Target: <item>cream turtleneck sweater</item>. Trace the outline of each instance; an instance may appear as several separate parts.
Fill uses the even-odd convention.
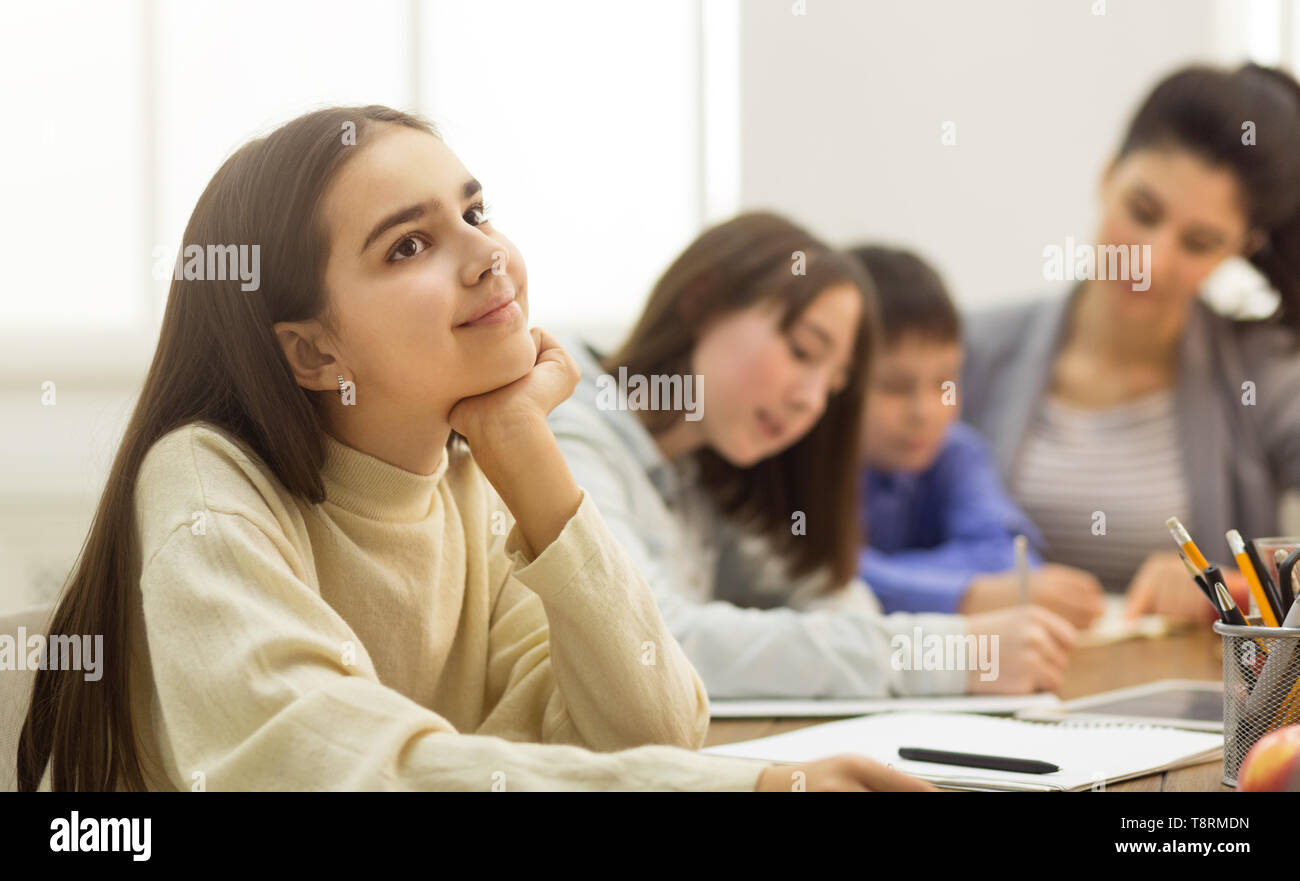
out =
[[[326,437],[325,502],[314,507],[290,495],[261,462],[220,430],[197,423],[175,430],[153,445],[140,470],[135,500],[143,570],[133,604],[132,705],[151,788],[229,790],[401,789],[405,790],[672,789],[753,790],[762,763],[699,755],[708,723],[707,698],[700,679],[664,626],[651,593],[586,496],[557,539],[534,558],[467,450],[449,449],[432,475],[416,475]]]

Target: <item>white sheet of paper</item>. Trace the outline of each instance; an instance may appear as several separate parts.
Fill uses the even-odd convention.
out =
[[[716,699],[710,701],[710,716],[715,719],[764,718],[815,718],[857,716],[883,712],[922,711],[1009,714],[1025,709],[1057,706],[1062,703],[1055,694],[1044,693],[1029,695],[992,695],[869,699]]]
[[[1166,635],[1174,629],[1174,625],[1165,617],[1152,614],[1142,615],[1132,621],[1124,621],[1125,596],[1108,594],[1105,598],[1106,608],[1103,614],[1088,630],[1081,633],[1076,645],[1081,646],[1103,645],[1138,638],[1153,638]]]

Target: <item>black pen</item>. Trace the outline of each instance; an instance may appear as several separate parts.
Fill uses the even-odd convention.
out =
[[[1249,622],[1232,597],[1224,582],[1221,571],[1212,564],[1204,570],[1206,580],[1212,585],[1218,601],[1216,605],[1220,612],[1220,620],[1225,624],[1237,626],[1248,626]],[[1257,674],[1253,663],[1243,656],[1238,655],[1237,660],[1248,689],[1252,689],[1256,686]],[[1259,654],[1266,658],[1269,653],[1263,642],[1258,639],[1253,640]]]
[[[1248,626],[1248,621],[1238,607],[1224,584],[1220,573],[1212,582],[1219,600],[1221,611],[1221,620],[1227,624],[1237,626]],[[1208,567],[1207,573],[1216,567]]]
[[[1200,572],[1210,593],[1214,595],[1214,603],[1225,623],[1232,623],[1227,620],[1228,610],[1217,590],[1217,585],[1225,581],[1221,569],[1215,564],[1211,563]]]
[[[899,757],[907,760],[972,767],[1021,773],[1036,774],[1054,773],[1060,771],[1059,766],[1047,762],[985,755],[944,751],[923,748],[899,747]]]
[[[1179,556],[1194,582],[1214,608],[1219,617],[1223,620],[1223,610],[1214,592],[1205,579],[1184,553],[1180,549]]]

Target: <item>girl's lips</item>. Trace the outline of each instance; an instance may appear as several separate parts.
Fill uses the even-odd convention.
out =
[[[466,328],[492,326],[513,323],[522,317],[522,312],[517,302],[512,299],[495,309],[472,321],[459,325]]]
[[[760,410],[757,413],[757,422],[763,434],[772,439],[778,439],[784,434],[784,425],[772,419],[764,412]]]

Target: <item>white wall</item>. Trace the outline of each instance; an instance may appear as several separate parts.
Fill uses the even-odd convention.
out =
[[[741,4],[741,200],[744,208],[771,208],[788,213],[838,245],[877,240],[914,248],[937,264],[960,303],[969,307],[1044,291],[1043,246],[1092,234],[1095,183],[1137,103],[1160,76],[1180,64],[1220,51],[1213,0],[1108,0],[1105,15],[1092,15],[1090,0],[910,0],[903,2],[808,0],[802,17],[788,0],[748,0]],[[941,144],[943,122],[956,122],[956,146]]]
[[[1092,0],[806,0],[807,15],[793,16],[791,0],[701,0],[715,27],[738,19],[739,37],[721,41],[739,48],[739,76],[715,68],[703,110],[710,131],[704,213],[717,220],[734,190],[735,208],[771,207],[789,213],[839,244],[877,238],[918,248],[937,263],[964,304],[973,305],[1042,291],[1041,256],[1043,245],[1090,232],[1095,179],[1135,103],[1161,73],[1194,57],[1237,56],[1247,43],[1244,9],[1256,0],[1107,0],[1105,16],[1091,15]],[[24,334],[6,337],[0,393],[0,612],[50,599],[63,582],[89,527],[107,471],[155,343],[128,337],[111,344],[96,324],[100,347]],[[647,239],[632,222],[626,225],[627,262],[614,275],[610,309],[595,317],[609,340],[611,316],[635,313],[652,262],[664,259],[665,234]],[[587,223],[610,223],[606,203],[628,208],[646,200],[629,198],[616,169],[599,177],[577,204]],[[549,52],[572,37],[574,6],[567,15],[533,17],[538,40]],[[27,296],[32,286],[59,297],[58,278],[22,254],[39,277],[30,285],[0,284],[0,298]],[[527,72],[488,48],[483,63],[499,67],[495,90]],[[571,103],[598,93],[594,86],[553,99],[565,114],[600,113]],[[657,63],[672,67],[674,83],[693,62],[659,50]],[[57,407],[41,406],[41,382],[57,379]],[[957,146],[942,147],[939,128],[946,119],[957,123]],[[728,134],[732,88],[739,90],[739,131]],[[57,261],[68,240],[52,234],[44,260]],[[657,131],[652,113],[629,137],[655,139]],[[540,279],[557,258],[535,259]],[[180,138],[187,123],[178,118],[166,122]],[[681,4],[663,14],[684,23]],[[726,51],[702,59],[726,65]],[[423,22],[425,27],[449,26],[445,18]],[[739,170],[726,166],[738,151]]]
[[[0,582],[0,612],[49,599],[62,584],[91,522],[102,486],[156,343],[169,280],[153,271],[160,255],[171,261],[196,198],[226,155],[244,141],[318,105],[383,103],[428,114],[479,180],[495,224],[518,244],[529,264],[532,319],[551,331],[580,327],[595,339],[608,339],[632,316],[661,267],[695,234],[700,210],[700,0],[561,0],[370,0],[11,0],[0,4],[0,80],[19,126],[4,142],[6,164],[20,172],[0,176],[0,307]],[[54,382],[54,407],[43,400],[46,382]]]

